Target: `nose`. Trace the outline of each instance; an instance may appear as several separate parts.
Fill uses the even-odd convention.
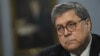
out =
[[[71,35],[71,31],[70,31],[65,28],[64,35],[65,37],[69,37],[67,36]]]

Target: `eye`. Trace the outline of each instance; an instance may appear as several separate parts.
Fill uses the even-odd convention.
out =
[[[58,32],[62,32],[64,29],[64,27],[62,26],[58,26],[57,29]]]
[[[61,25],[60,27],[59,25],[57,28],[58,31],[62,29]]]
[[[69,23],[68,26],[70,28],[76,27],[76,23],[72,22],[74,23]]]

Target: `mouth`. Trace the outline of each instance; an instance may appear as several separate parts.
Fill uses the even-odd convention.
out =
[[[67,46],[74,43],[76,41],[74,40],[69,40],[71,41],[67,41],[64,43],[68,45]]]

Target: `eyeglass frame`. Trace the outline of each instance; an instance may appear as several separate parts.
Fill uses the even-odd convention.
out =
[[[64,26],[63,25],[59,25],[61,28],[62,26],[62,33],[60,29],[59,31],[57,27],[56,28],[57,32],[63,34],[64,34],[65,30],[66,29],[71,32],[75,31],[78,25],[78,23],[79,23],[84,20],[82,20],[82,19],[76,22],[72,21],[71,21]],[[75,25],[74,29],[71,29],[70,27],[72,23],[74,27]],[[69,26],[68,27],[68,25],[69,25]]]

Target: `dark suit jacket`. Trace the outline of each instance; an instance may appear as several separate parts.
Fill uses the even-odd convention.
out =
[[[58,45],[52,46],[46,49],[36,56],[70,56],[70,53],[66,50],[59,44]],[[96,35],[97,34],[92,34],[92,42],[90,50],[90,56],[100,56],[99,53],[100,55],[100,36]]]

